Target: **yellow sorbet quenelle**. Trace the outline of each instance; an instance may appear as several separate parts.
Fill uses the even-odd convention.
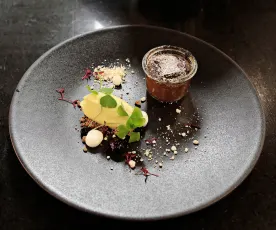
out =
[[[125,101],[117,96],[111,95],[110,96],[116,101],[117,105],[117,106],[113,108],[103,107],[101,104],[101,98],[103,98],[107,94],[100,92],[99,91],[96,95],[92,93],[85,96],[84,97],[80,104],[83,112],[87,117],[96,122],[103,125],[105,122],[107,126],[108,126],[113,129],[118,127],[120,125],[126,125],[126,123],[129,117],[132,113],[134,109],[134,108]],[[127,115],[123,116],[118,113],[118,106],[122,106]],[[145,123],[144,125],[145,127],[148,121],[148,117],[147,114],[143,111],[142,112],[144,119],[145,117]]]

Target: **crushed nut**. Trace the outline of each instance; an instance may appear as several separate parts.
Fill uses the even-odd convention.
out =
[[[136,106],[140,107],[141,105],[141,101],[139,100],[138,99],[135,103]]]
[[[171,149],[172,151],[176,151],[177,150],[176,146],[172,146]]]
[[[193,144],[196,145],[200,144],[199,143],[199,141],[197,140],[193,140]]]

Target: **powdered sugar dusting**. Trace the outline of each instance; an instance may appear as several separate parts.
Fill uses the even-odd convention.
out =
[[[178,80],[181,77],[185,76],[189,70],[189,64],[187,60],[183,57],[179,55],[170,53],[157,53],[159,54],[152,55],[149,59],[147,64],[149,73],[151,77],[160,79],[160,80],[173,82]]]
[[[181,61],[179,58],[172,54],[160,54],[159,56],[155,55],[149,60],[148,65],[154,70],[156,74],[162,77],[166,75],[169,75],[174,74],[178,72],[182,72],[185,71],[185,63],[182,59]],[[184,64],[180,65],[178,64],[182,62],[184,63]]]

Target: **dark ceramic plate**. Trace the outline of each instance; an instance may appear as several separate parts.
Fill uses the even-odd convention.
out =
[[[251,171],[259,157],[264,140],[265,123],[262,109],[255,91],[242,69],[226,55],[214,47],[196,38],[179,32],[161,28],[138,26],[122,26],[93,32],[67,40],[46,53],[35,62],[24,75],[17,88],[10,107],[10,135],[17,155],[24,168],[37,183],[52,195],[64,202],[82,210],[111,217],[130,219],[157,219],[177,216],[193,212],[208,206],[226,196],[242,182]],[[159,177],[149,177],[146,184],[143,176],[134,175],[136,171],[132,171],[122,162],[108,161],[103,153],[93,154],[83,153],[80,141],[80,134],[75,128],[82,113],[66,103],[57,100],[58,96],[54,89],[64,87],[66,91],[66,96],[73,99],[82,98],[87,92],[85,88],[86,82],[81,81],[85,68],[93,63],[99,64],[104,60],[110,64],[118,58],[124,62],[125,58],[130,58],[135,74],[127,76],[128,81],[123,87],[125,97],[132,103],[137,99],[147,94],[141,63],[142,57],[149,49],[164,44],[176,45],[190,50],[198,60],[199,70],[193,80],[189,95],[179,102],[184,108],[181,115],[176,116],[175,109],[178,104],[163,106],[148,96],[148,102],[142,107],[150,115],[150,122],[145,137],[160,136],[156,128],[170,125],[176,132],[181,131],[183,123],[199,117],[201,130],[189,133],[200,141],[199,148],[195,149],[191,140],[176,135],[175,139],[180,143],[175,161],[165,157],[163,170],[153,167],[154,163],[145,161],[148,168],[154,173],[158,173]],[[159,151],[159,156],[163,154],[166,143],[162,137],[158,142],[158,146],[164,146]],[[190,148],[189,153],[184,153],[184,147]],[[160,116],[162,121],[157,121]],[[116,91],[118,95],[122,92]]]

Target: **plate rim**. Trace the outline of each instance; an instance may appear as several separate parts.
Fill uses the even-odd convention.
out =
[[[265,115],[261,99],[257,92],[258,92],[246,73],[234,60],[225,53],[213,45],[201,39],[189,34],[176,30],[158,26],[146,25],[132,25],[128,24],[126,25],[122,25],[107,27],[102,29],[94,30],[74,36],[63,41],[54,46],[40,56],[26,71],[18,83],[13,94],[9,110],[9,133],[11,142],[15,153],[19,161],[25,170],[34,181],[43,189],[48,193],[57,199],[70,206],[75,208],[98,216],[102,216],[115,219],[138,221],[159,220],[183,216],[206,208],[214,204],[227,196],[240,185],[249,176],[256,164],[260,156],[263,149],[265,138],[266,128]],[[29,168],[24,162],[23,158],[16,146],[16,141],[13,136],[14,130],[16,128],[13,124],[13,113],[17,97],[16,89],[23,85],[27,77],[32,70],[34,68],[47,56],[67,43],[68,43],[91,34],[100,33],[120,29],[124,29],[127,28],[144,28],[163,31],[177,34],[191,38],[191,39],[204,44],[208,46],[225,57],[229,61],[245,76],[249,83],[249,85],[254,92],[260,110],[261,120],[261,137],[258,150],[242,176],[227,190],[204,204],[199,205],[195,208],[184,211],[179,211],[172,214],[161,215],[153,217],[137,217],[124,216],[95,211],[82,206],[72,201],[61,194],[49,185],[43,183]]]

